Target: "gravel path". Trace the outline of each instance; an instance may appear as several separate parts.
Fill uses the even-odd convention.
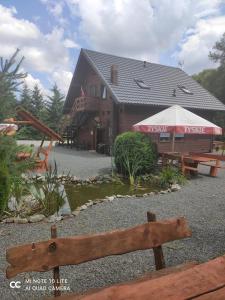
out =
[[[94,152],[84,151],[78,151],[74,149],[67,148],[66,146],[55,146],[53,150],[50,155],[50,162],[54,162],[54,159],[57,163],[58,169],[58,173],[61,174],[64,172],[65,174],[70,173],[70,175],[74,175],[82,179],[110,172],[111,168],[111,158],[108,156],[99,154]]]
[[[81,179],[85,179],[88,177],[92,177],[110,172],[112,163],[111,162],[111,158],[108,156],[89,151],[79,151],[70,148],[66,146],[59,146],[57,145],[53,147],[51,153],[50,151],[49,161],[52,165],[56,160],[58,169],[58,174],[68,174],[76,176]],[[21,145],[34,145],[35,149],[39,147],[42,141],[28,140],[21,140],[16,142]],[[45,141],[43,146],[47,147],[50,141]],[[55,144],[53,141],[53,145]]]
[[[225,171],[221,171],[217,178],[211,178],[207,176],[201,176],[188,182],[180,191],[174,193],[163,195],[157,195],[145,198],[137,198],[119,199],[112,202],[104,203],[92,207],[81,213],[78,217],[65,220],[57,225],[59,235],[66,236],[98,232],[127,227],[142,223],[146,221],[146,211],[151,210],[157,214],[158,219],[184,215],[188,220],[193,233],[191,238],[167,244],[163,246],[167,265],[175,265],[190,260],[196,260],[202,262],[225,253],[225,203],[224,198],[225,184]],[[122,281],[126,281],[152,269],[154,265],[152,251],[149,250],[145,251],[141,251],[116,257],[110,257],[87,263],[78,266],[66,267],[61,267],[61,278],[68,279],[69,285],[72,291],[80,291],[95,287],[99,287]],[[50,236],[50,224],[42,223],[25,225],[5,224],[0,227],[0,247],[1,251],[0,264],[0,299],[42,299],[42,295],[48,295],[49,291],[24,291],[25,284],[23,284],[21,289],[9,289],[9,280],[5,280],[4,270],[6,266],[5,255],[5,249],[11,246],[22,243],[46,239]],[[47,278],[51,278],[52,272],[46,273],[31,273],[29,274],[33,279]],[[16,280],[24,280],[25,276],[21,275],[16,277]]]

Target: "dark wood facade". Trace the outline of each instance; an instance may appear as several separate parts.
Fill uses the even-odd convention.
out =
[[[84,70],[80,80],[80,84],[79,88],[80,92],[80,96],[74,98],[71,110],[70,110],[69,114],[76,133],[76,143],[86,149],[98,150],[102,147],[108,147],[113,144],[115,137],[119,134],[126,131],[132,130],[132,125],[166,108],[162,106],[123,104],[116,102],[108,90],[103,96],[104,87],[106,90],[106,88],[100,78],[88,64],[84,66]],[[195,152],[209,152],[212,148],[212,136],[196,135],[184,135],[186,136],[177,138],[175,142],[175,151],[184,152],[192,151]],[[161,139],[159,134],[152,134],[151,137],[157,145],[160,152],[171,151],[172,145],[171,138],[165,139]],[[214,112],[204,110],[191,110],[195,113],[211,121]]]

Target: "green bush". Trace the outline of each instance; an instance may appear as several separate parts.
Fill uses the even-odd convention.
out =
[[[131,185],[135,180],[136,176],[147,173],[151,172],[154,168],[156,164],[157,160],[157,150],[155,144],[152,143],[151,138],[141,133],[135,132],[125,132],[118,136],[117,137],[114,144],[114,151],[115,165],[118,172],[124,175],[129,177]]]
[[[2,215],[7,206],[8,201],[10,193],[10,179],[8,170],[5,164],[1,163],[0,166],[0,215]]]
[[[7,170],[9,178],[10,192],[8,199],[11,195],[15,197],[17,201],[19,201],[23,193],[24,187],[24,181],[22,177],[23,172],[24,173],[33,167],[35,162],[33,158],[28,159],[20,161],[18,161],[17,157],[17,153],[23,151],[27,147],[22,146],[18,146],[16,143],[16,139],[14,137],[8,136],[0,136],[0,163],[4,165]]]
[[[161,187],[167,188],[172,184],[178,183],[179,184],[184,184],[186,180],[186,179],[180,172],[177,168],[169,166],[163,168],[160,174],[159,178],[159,182]]]

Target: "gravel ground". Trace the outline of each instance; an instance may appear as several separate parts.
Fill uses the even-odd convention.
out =
[[[99,154],[94,152],[84,151],[78,151],[74,149],[67,148],[66,146],[55,146],[53,150],[50,155],[50,163],[56,161],[59,170],[58,172],[62,174],[64,172],[65,174],[69,173],[83,179],[101,174],[108,173],[111,169],[111,158],[108,156]]]
[[[167,265],[175,265],[186,261],[195,260],[202,262],[225,253],[225,212],[224,191],[225,173],[223,169],[217,178],[213,178],[201,175],[190,181],[178,192],[162,195],[157,195],[145,198],[136,198],[120,199],[94,206],[82,212],[78,217],[65,220],[57,224],[59,236],[66,236],[99,232],[120,228],[125,228],[146,222],[146,213],[149,209],[157,214],[158,220],[178,216],[185,216],[188,220],[193,233],[191,238],[166,244],[163,248]],[[131,279],[145,272],[153,269],[154,263],[152,250],[146,250],[115,257],[109,257],[71,267],[61,267],[61,278],[67,279],[71,291],[83,291],[95,287],[99,287]],[[43,295],[49,295],[50,291],[26,291],[24,282],[20,289],[10,289],[9,285],[10,281],[6,279],[4,271],[6,266],[5,255],[5,250],[10,247],[22,243],[48,239],[50,234],[50,224],[42,222],[37,224],[23,224],[19,225],[11,224],[2,224],[0,228],[0,287],[0,299],[42,299]],[[19,275],[14,279],[23,281],[27,276],[36,280],[42,278],[48,280],[52,275],[51,271],[46,273],[30,273],[26,275]]]
[[[110,172],[111,168],[111,158],[108,156],[99,154],[94,152],[86,151],[78,151],[74,149],[69,148],[65,146],[54,146],[50,154],[49,158],[49,162],[52,163],[57,162],[58,174],[68,174],[76,176],[81,179],[86,179],[86,178]],[[33,144],[36,148],[40,146],[41,141],[36,141],[23,140],[17,141],[19,145],[20,144],[24,144],[29,145]],[[45,141],[43,146],[48,146],[49,141]]]

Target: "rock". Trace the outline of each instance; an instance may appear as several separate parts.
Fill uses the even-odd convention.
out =
[[[18,216],[19,217],[15,217],[14,219],[14,223],[23,224],[29,223],[28,222],[27,218],[22,218]]]
[[[121,195],[116,195],[117,198],[123,198],[125,196]]]
[[[106,196],[106,200],[107,198],[110,202],[114,200],[116,198],[113,196]]]
[[[172,184],[171,186],[171,190],[172,192],[180,190],[181,188],[179,184]]]
[[[3,223],[14,223],[14,217],[10,217],[5,219],[4,218]]]
[[[103,175],[102,178],[104,180],[110,180],[110,182],[112,178],[111,175],[107,174],[105,175]]]
[[[9,200],[8,203],[8,209],[11,211],[17,211],[18,207],[18,205],[15,197],[12,196]]]
[[[143,194],[137,194],[134,196],[139,197],[143,197]]]
[[[146,193],[142,195],[144,196],[145,197],[146,197],[150,194]]]
[[[80,208],[81,211],[87,209],[87,205],[82,205]]]
[[[29,222],[34,223],[39,222],[45,219],[45,216],[42,214],[38,214],[30,216],[29,221]]]
[[[48,220],[48,222],[52,223],[57,222],[63,220],[63,217],[59,215],[59,216],[55,214],[53,215],[51,215]]]
[[[74,216],[78,216],[80,212],[80,210],[76,210],[72,212],[73,217]]]
[[[167,192],[167,190],[162,190],[161,189],[160,194],[166,194]]]

